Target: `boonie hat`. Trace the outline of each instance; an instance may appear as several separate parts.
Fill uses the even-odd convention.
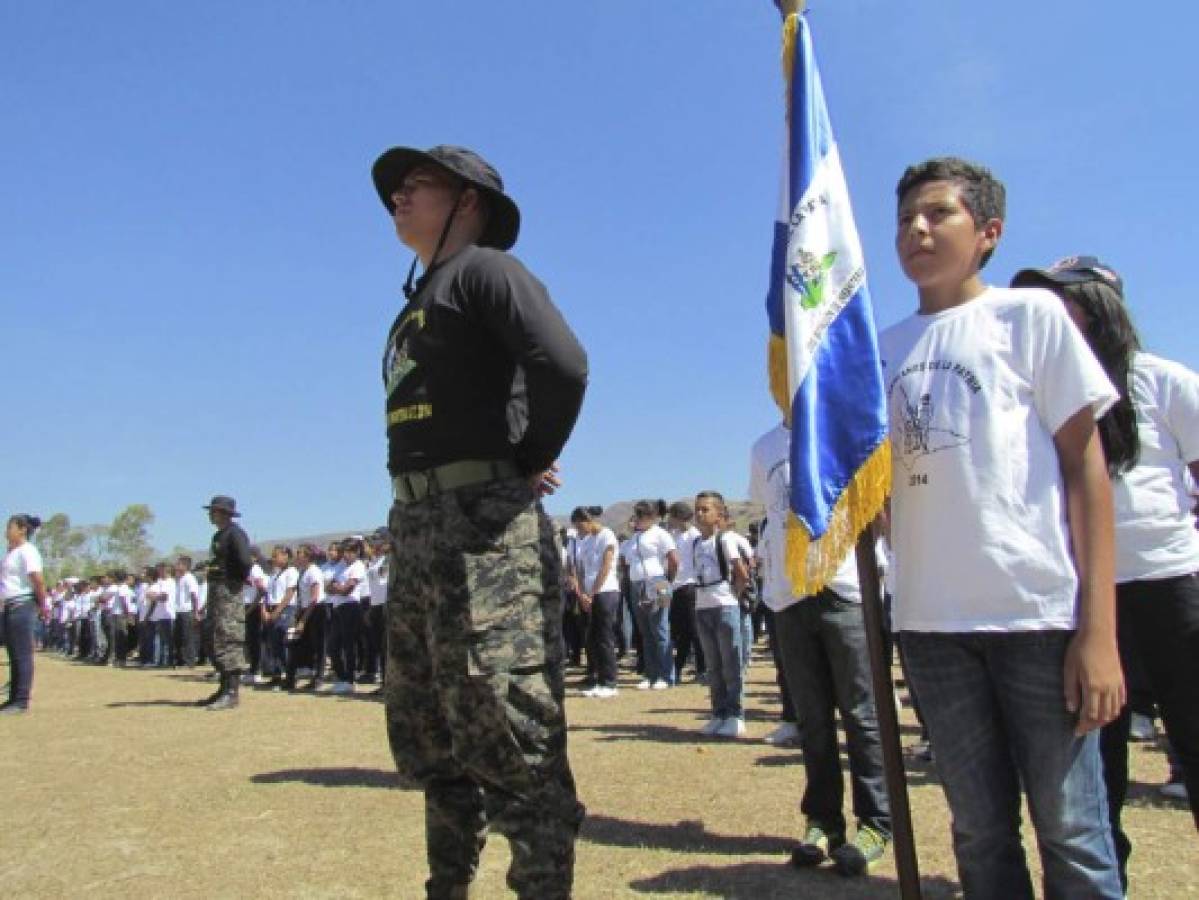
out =
[[[440,144],[426,151],[404,147],[395,147],[385,151],[372,166],[372,177],[381,201],[389,213],[394,213],[391,195],[399,187],[410,170],[419,165],[431,164],[444,169],[461,178],[480,191],[487,197],[490,215],[477,244],[502,250],[509,250],[516,242],[520,226],[520,212],[514,201],[504,193],[503,181],[495,168],[475,152],[463,147]]]
[[[239,517],[240,513],[236,509],[236,502],[234,498],[222,495],[217,495],[212,498],[209,504],[202,508],[209,510],[214,509],[225,512],[234,517]]]
[[[1060,285],[1079,284],[1094,281],[1103,281],[1123,296],[1122,280],[1116,270],[1100,261],[1097,257],[1085,255],[1067,257],[1056,262],[1046,269],[1029,268],[1017,272],[1011,282],[1011,287],[1025,287],[1042,285],[1047,282]]]

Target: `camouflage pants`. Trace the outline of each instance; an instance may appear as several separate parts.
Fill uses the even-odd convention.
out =
[[[388,631],[385,694],[389,741],[401,776],[425,790],[429,898],[449,896],[473,880],[489,826],[508,838],[513,855],[507,883],[521,897],[554,900],[571,896],[575,838],[585,810],[577,800],[566,751],[559,558],[551,524],[523,480],[511,479],[449,491],[416,503],[392,506],[389,524],[393,540],[387,611]]]
[[[208,604],[203,622],[203,636],[206,646],[211,647],[213,664],[219,673],[238,672],[245,669],[244,648],[244,626],[245,610],[242,602],[240,585],[231,586],[217,579],[210,579]]]

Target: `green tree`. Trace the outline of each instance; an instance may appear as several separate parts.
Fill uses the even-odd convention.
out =
[[[108,554],[115,561],[135,570],[146,566],[154,556],[154,550],[149,541],[149,526],[155,519],[155,515],[147,504],[131,504],[117,515],[107,530],[107,546]]]
[[[53,582],[67,574],[73,574],[66,570],[77,568],[76,562],[78,556],[87,542],[87,536],[83,530],[72,527],[68,516],[63,513],[56,513],[48,518],[35,535],[35,542],[42,554],[47,574],[47,580]]]

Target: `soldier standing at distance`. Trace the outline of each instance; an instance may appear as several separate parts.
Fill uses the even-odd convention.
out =
[[[555,900],[571,896],[575,837],[585,811],[577,799],[566,752],[559,551],[539,497],[558,486],[555,462],[575,423],[586,385],[586,356],[541,283],[506,251],[517,240],[519,212],[494,168],[468,149],[442,146],[425,152],[404,148],[389,149],[373,166],[374,183],[403,243],[416,252],[425,272],[412,288],[414,264],[404,291],[410,300],[387,335],[383,368],[393,500],[389,524],[394,543],[387,602],[388,638],[385,691],[389,738],[398,769],[425,791],[429,898],[467,897],[489,826],[507,836],[513,853],[507,883],[522,899]]]
[[[214,665],[220,677],[220,688],[211,696],[197,704],[211,710],[231,709],[238,705],[239,677],[244,666],[245,610],[241,596],[243,585],[252,567],[249,542],[245,531],[232,520],[239,516],[234,498],[218,495],[204,508],[208,510],[210,522],[218,528],[211,542],[208,581],[208,600],[203,624],[206,642],[212,648]]]

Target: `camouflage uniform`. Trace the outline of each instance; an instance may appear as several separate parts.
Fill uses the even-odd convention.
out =
[[[401,776],[425,790],[429,897],[465,896],[465,888],[473,879],[490,824],[508,838],[513,856],[507,883],[520,897],[553,900],[571,896],[575,840],[585,810],[578,802],[566,753],[559,557],[552,526],[524,478],[513,478],[456,489],[392,507],[389,524],[394,543],[387,603],[388,647],[385,693],[389,740]]]
[[[214,667],[219,673],[238,672],[246,668],[244,652],[245,624],[245,608],[241,598],[241,585],[226,583],[222,578],[209,578],[209,599],[203,623],[205,645],[211,648]]]

